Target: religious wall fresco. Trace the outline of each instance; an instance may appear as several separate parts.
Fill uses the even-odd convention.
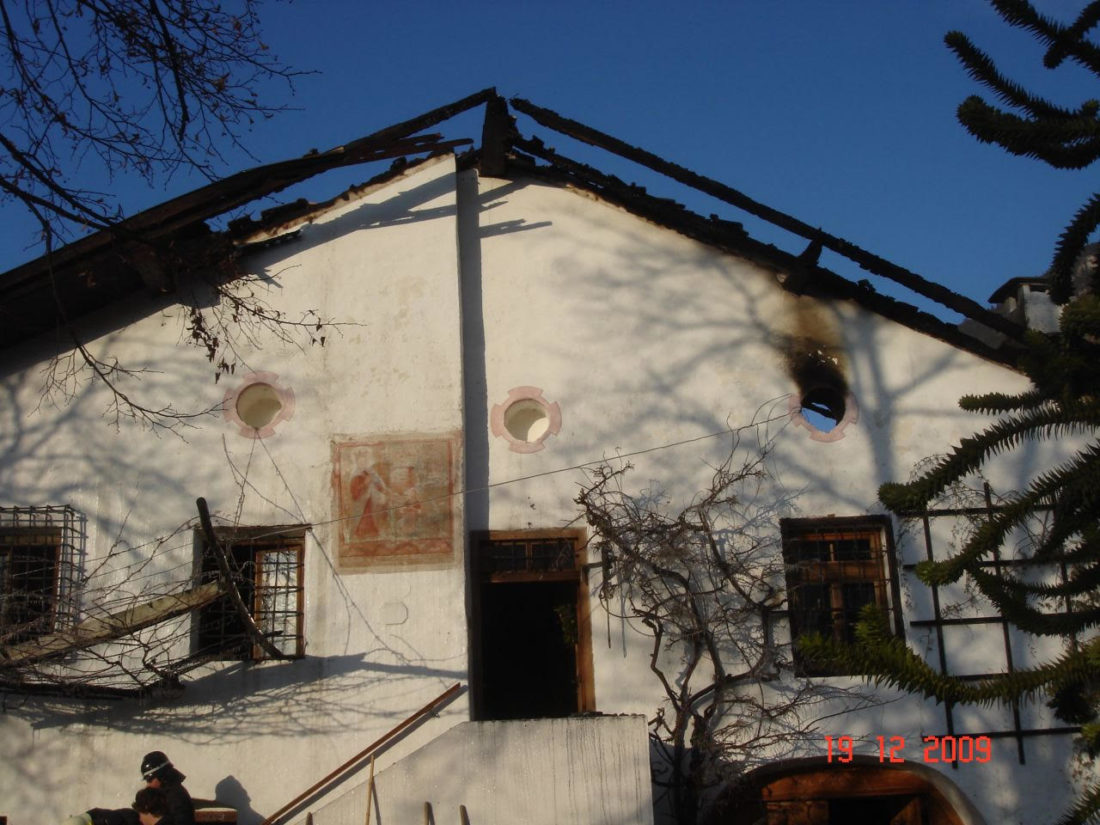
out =
[[[419,563],[449,561],[453,556],[454,537],[455,443],[450,437],[394,437],[333,442],[334,481],[339,528],[339,564],[343,570],[398,563]]]

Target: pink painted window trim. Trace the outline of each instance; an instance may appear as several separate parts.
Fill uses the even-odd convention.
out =
[[[293,417],[295,405],[295,396],[292,389],[280,385],[278,374],[271,372],[255,372],[245,377],[235,389],[228,390],[223,399],[223,414],[228,421],[238,427],[238,434],[243,437],[256,439],[269,437],[274,434],[277,425]],[[280,409],[264,427],[256,428],[243,421],[237,411],[237,401],[248,388],[258,384],[265,384],[274,391],[280,402]]]
[[[537,452],[543,449],[548,438],[559,433],[561,428],[562,418],[559,404],[555,402],[551,403],[546,400],[541,389],[533,386],[520,386],[509,389],[507,398],[501,403],[493,405],[490,415],[490,427],[493,434],[506,440],[511,451],[526,454]],[[533,441],[525,441],[518,439],[510,433],[505,425],[505,415],[514,404],[529,400],[539,405],[547,415],[548,423],[546,431]]]

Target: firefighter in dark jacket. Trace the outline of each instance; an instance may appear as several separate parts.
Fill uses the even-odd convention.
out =
[[[181,783],[186,777],[174,767],[166,755],[159,751],[147,753],[141,763],[141,774],[148,787],[157,788],[164,792],[167,810],[159,825],[195,825],[194,807],[190,795]]]

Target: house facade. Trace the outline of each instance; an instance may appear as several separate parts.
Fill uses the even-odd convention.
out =
[[[176,266],[151,264],[119,240],[77,250],[57,263],[66,296],[113,290],[51,311],[40,296],[41,270],[24,267],[5,275],[13,336],[4,342],[0,490],[5,609],[0,813],[12,825],[130,803],[142,753],[163,749],[187,776],[191,794],[236,807],[238,822],[255,825],[427,705],[433,712],[388,741],[368,770],[364,761],[282,817],[361,821],[368,806],[381,821],[460,815],[472,822],[644,822],[663,815],[661,785],[650,787],[648,728],[666,697],[651,668],[652,633],[607,586],[623,574],[576,502],[601,467],[623,468],[625,492],[680,512],[733,450],[766,457],[749,506],[774,541],[781,598],[766,623],[780,660],[751,690],[781,692],[796,684],[826,689],[798,713],[797,734],[753,750],[730,789],[715,788],[714,821],[1035,822],[1070,800],[1077,789],[1071,735],[1045,708],[955,708],[869,686],[852,674],[815,672],[791,644],[802,633],[849,634],[860,606],[877,603],[911,647],[952,674],[986,674],[1035,664],[1053,648],[1017,635],[962,589],[923,587],[910,565],[951,549],[961,523],[952,508],[899,523],[877,504],[877,489],[972,432],[983,422],[955,405],[962,392],[1019,391],[1027,384],[1011,367],[1011,328],[974,338],[820,265],[820,237],[791,253],[755,241],[737,225],[697,216],[555,158],[540,157],[490,95],[483,142],[468,154],[435,145],[393,149],[387,132],[353,162],[397,155],[410,159],[328,201],[303,203],[197,233],[220,210],[199,196],[160,208],[153,233]],[[991,495],[1009,492],[1054,458],[1038,449],[989,476]],[[208,250],[230,248],[240,270],[237,280],[191,278]],[[266,320],[212,310],[223,286],[263,302]],[[91,619],[115,622],[92,640]],[[661,651],[672,674],[681,651]],[[187,345],[204,334],[215,349]]]

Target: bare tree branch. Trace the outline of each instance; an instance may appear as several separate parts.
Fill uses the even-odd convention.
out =
[[[769,487],[769,442],[757,451],[742,450],[736,431],[729,455],[714,471],[711,484],[677,513],[660,491],[628,492],[626,484],[631,468],[628,464],[598,466],[576,498],[595,534],[594,544],[604,560],[605,577],[598,592],[605,609],[632,624],[639,623],[651,637],[649,665],[665,697],[649,723],[660,763],[655,768],[655,785],[664,791],[678,823],[694,823],[711,792],[730,783],[765,760],[798,753],[816,734],[818,715],[838,691],[794,677],[789,641],[777,639],[772,627],[786,606],[783,561],[778,520],[790,502]],[[845,698],[857,706],[868,701],[858,690]]]

